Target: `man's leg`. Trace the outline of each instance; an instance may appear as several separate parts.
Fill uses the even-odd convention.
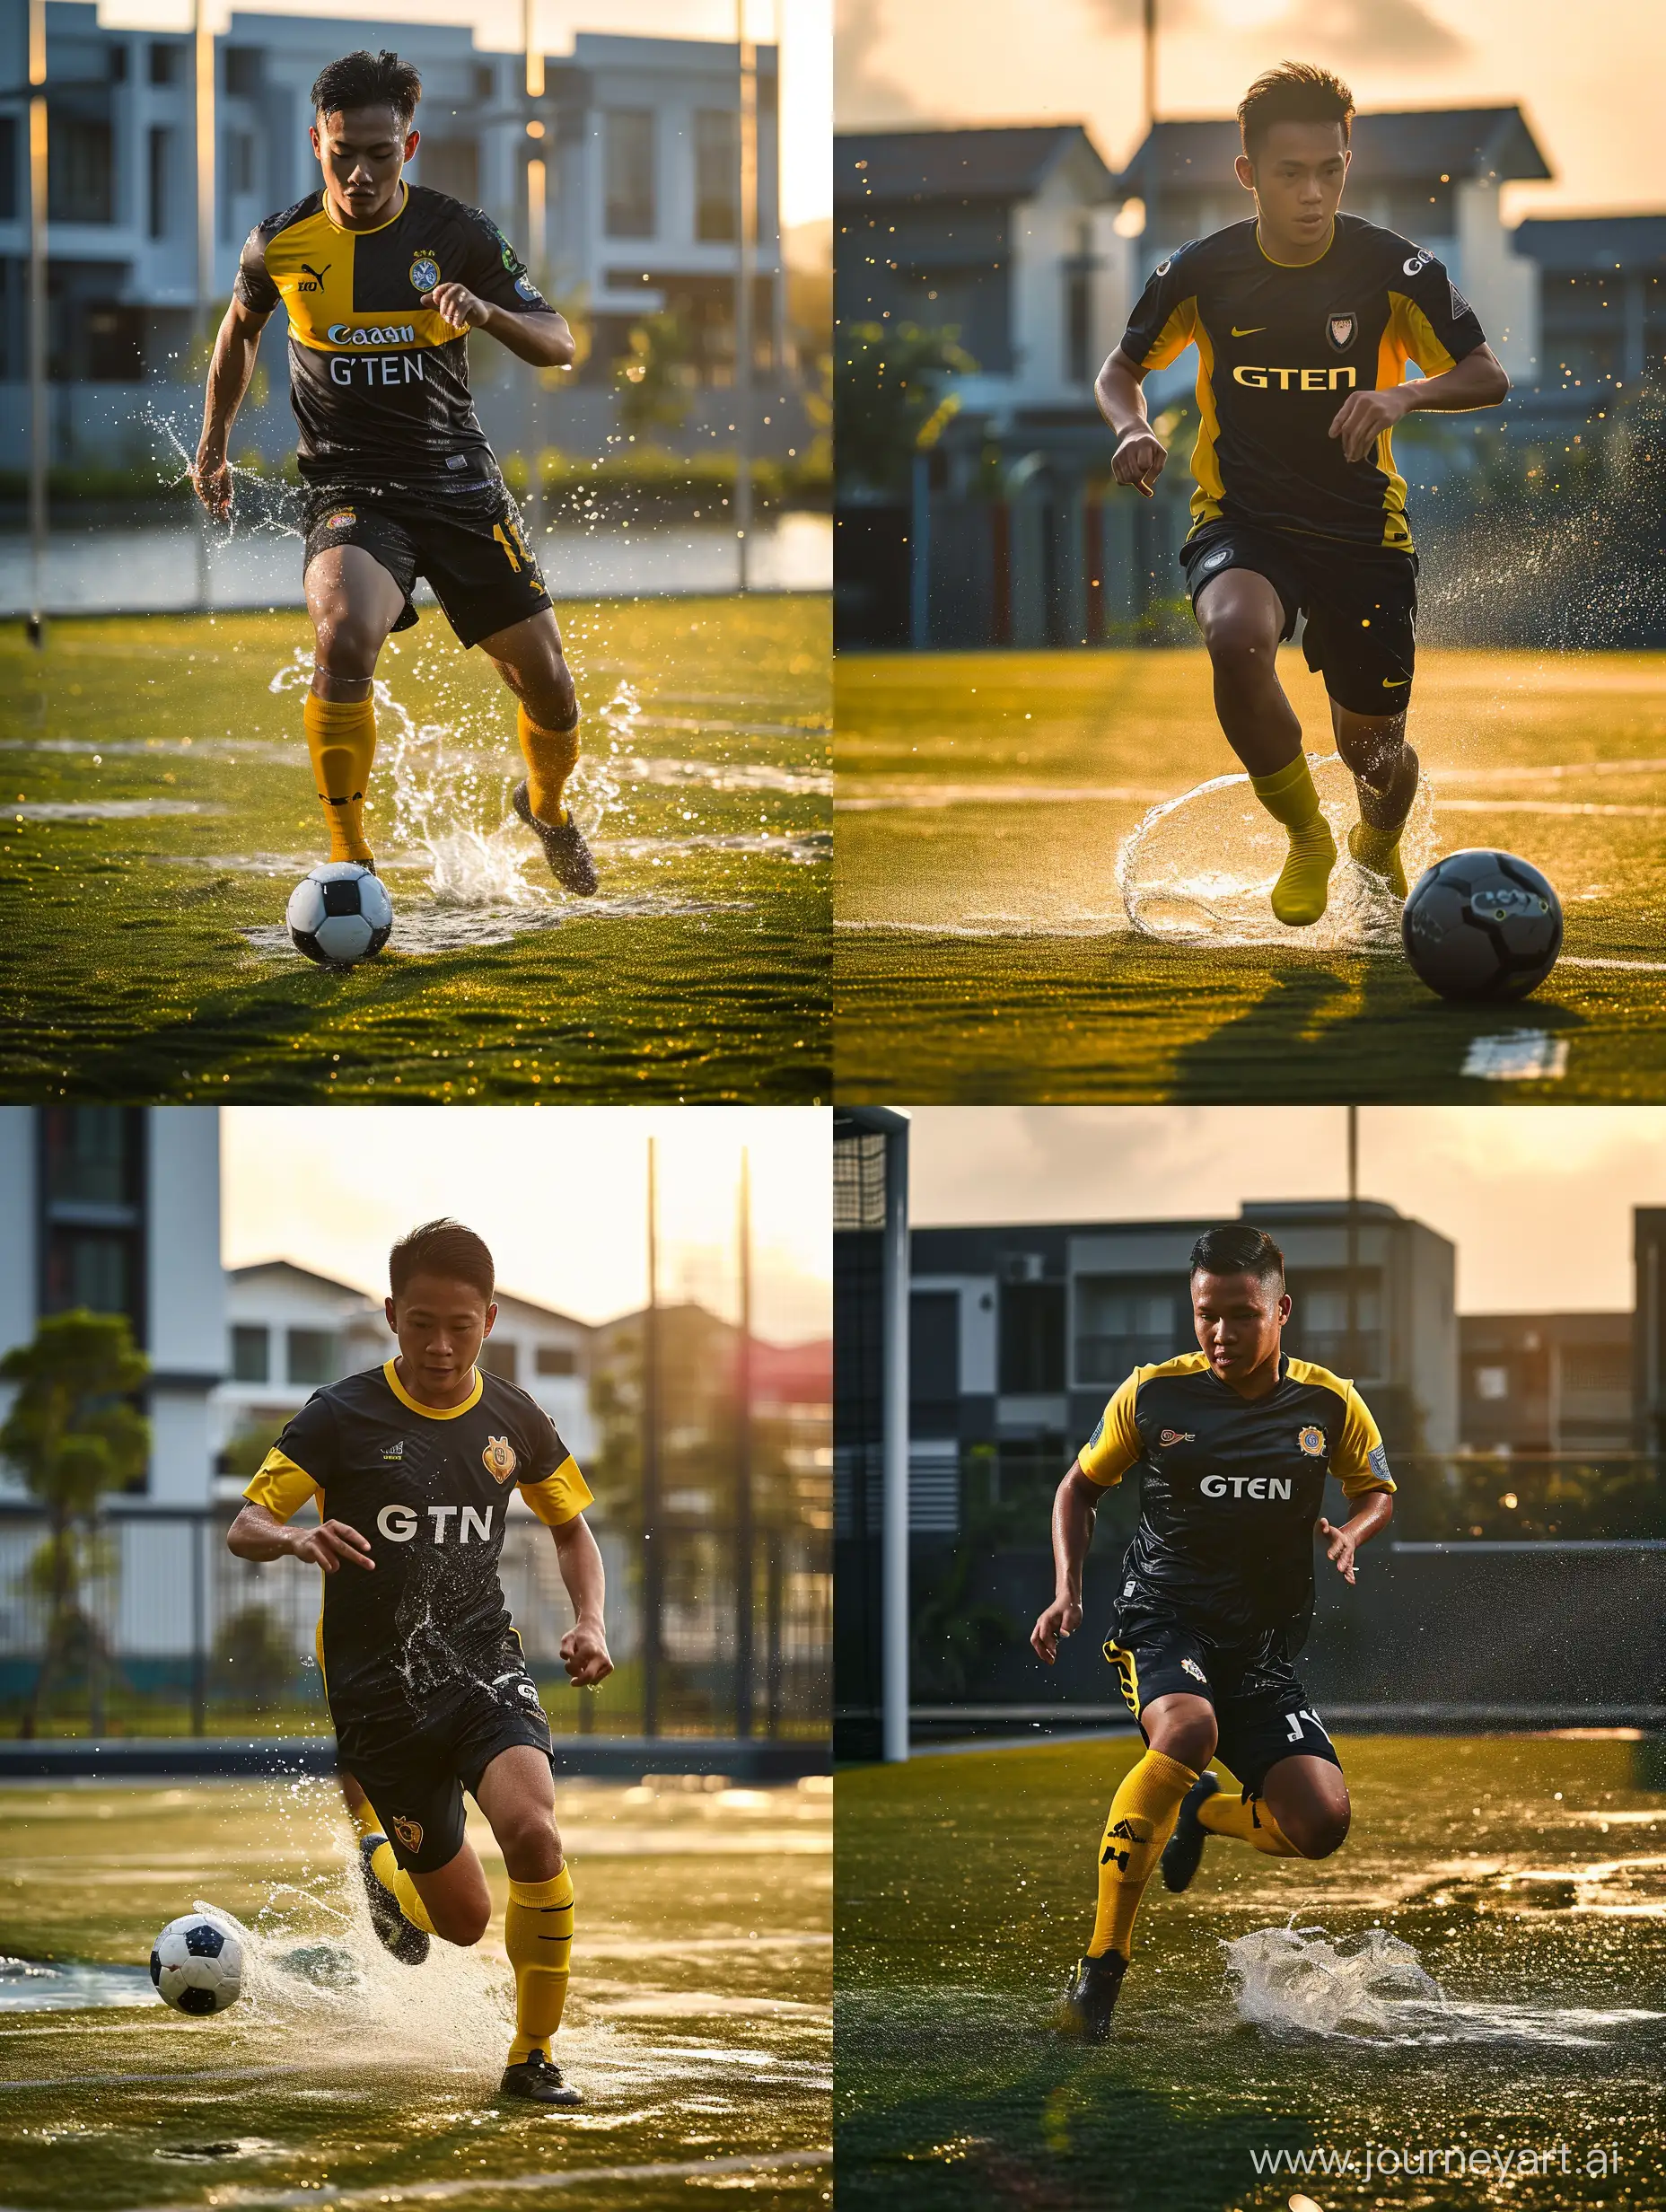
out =
[[[1214,705],[1223,733],[1248,771],[1258,801],[1287,830],[1291,850],[1270,897],[1276,917],[1288,926],[1308,926],[1319,920],[1327,907],[1328,877],[1337,856],[1302,750],[1301,725],[1277,679],[1275,659],[1284,622],[1283,602],[1271,582],[1257,571],[1232,567],[1211,578],[1197,593],[1195,610],[1213,664]]]
[[[376,743],[373,681],[379,652],[404,607],[404,594],[390,572],[362,547],[338,544],[318,554],[306,568],[307,605],[316,631],[314,674],[304,708],[305,729],[319,795],[329,824],[329,861],[372,862],[363,827],[363,808]]]
[[[1365,716],[1330,701],[1337,751],[1355,779],[1361,820],[1349,833],[1349,848],[1357,864],[1388,878],[1396,895],[1405,899],[1408,888],[1399,851],[1399,838],[1415,798],[1420,769],[1416,753],[1405,741],[1406,710],[1386,716]]]
[[[1184,1693],[1172,1693],[1155,1698],[1140,1712],[1149,1747],[1124,1778],[1113,1798],[1100,1850],[1098,1910],[1087,1956],[1094,1959],[1114,1951],[1125,1962],[1131,1955],[1133,1926],[1145,1886],[1167,1841],[1181,1802],[1214,1753],[1216,1739],[1215,1716],[1208,1698]]]
[[[553,1780],[548,1754],[535,1746],[520,1743],[500,1752],[486,1768],[474,1792],[502,1850],[509,1880],[509,1902],[505,1917],[505,1948],[516,1977],[517,2026],[507,2065],[513,2069],[540,2050],[548,2059],[560,2023],[567,1991],[574,1917],[574,1890],[570,1870],[565,1865],[555,1818]]]
[[[587,896],[599,887],[593,859],[565,803],[565,789],[580,757],[578,705],[553,613],[547,608],[479,641],[518,701],[517,733],[529,774],[513,795],[514,812],[539,837],[557,881],[570,892]]]

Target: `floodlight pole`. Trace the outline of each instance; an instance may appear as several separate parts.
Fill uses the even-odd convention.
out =
[[[643,1469],[642,1519],[644,1541],[642,1651],[643,1681],[643,1734],[648,1738],[658,1734],[659,1720],[661,1614],[663,1582],[658,1540],[660,1502],[660,1432],[656,1141],[651,1135],[647,1140],[647,1301],[644,1319],[642,1363]]]
[[[745,593],[750,584],[750,550],[753,515],[753,489],[751,474],[753,353],[753,287],[756,254],[757,179],[757,49],[746,31],[746,0],[736,0],[736,22],[739,61],[739,118],[738,138],[739,196],[734,322],[735,332],[736,478],[734,509],[738,557],[738,590]]]
[[[212,313],[214,287],[215,173],[215,71],[214,37],[206,17],[206,0],[194,0],[192,25],[193,34],[196,143],[196,333],[203,349],[205,375],[214,337]],[[196,500],[197,605],[206,613],[210,606],[209,517],[199,498]]]
[[[889,1762],[905,1762],[909,1758],[909,1532],[908,1370],[909,1334],[908,1127],[899,1117],[886,1128],[884,1224],[882,1233],[882,1435],[881,1683],[882,1757]]]
[[[45,644],[45,577],[48,530],[49,391],[48,382],[48,113],[46,93],[47,59],[45,0],[30,0],[28,24],[30,193],[28,353],[31,432],[29,503],[31,578],[27,635],[37,649]]]
[[[1346,1270],[1346,1359],[1348,1379],[1357,1382],[1359,1376],[1360,1351],[1358,1299],[1359,1233],[1358,1205],[1358,1107],[1351,1104],[1346,1109],[1347,1160]]]
[[[541,143],[545,126],[531,110],[545,92],[544,58],[537,42],[534,22],[536,0],[522,0],[522,20],[526,139],[539,151],[530,155],[526,163],[528,253],[533,281],[542,287],[547,278],[548,167]],[[526,522],[530,535],[536,532],[541,511],[541,487],[539,469],[542,372],[533,369],[528,392],[528,478]]]
[[[735,1562],[736,1596],[735,1631],[735,1732],[738,1738],[749,1738],[753,1732],[754,1601],[754,1542],[752,1476],[752,1349],[751,1214],[749,1151],[742,1146],[740,1165],[738,1236],[740,1326],[736,1382]]]
[[[1143,101],[1144,129],[1147,136],[1154,125],[1157,114],[1158,0],[1144,0],[1143,15]]]

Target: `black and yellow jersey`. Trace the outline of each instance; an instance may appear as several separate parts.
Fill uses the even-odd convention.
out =
[[[1193,452],[1193,528],[1223,518],[1410,551],[1403,478],[1397,471],[1387,430],[1368,459],[1351,465],[1329,426],[1351,391],[1399,386],[1409,359],[1429,376],[1445,372],[1485,342],[1478,320],[1436,257],[1396,233],[1339,213],[1327,252],[1311,265],[1285,266],[1267,258],[1251,219],[1182,247],[1153,272],[1119,347],[1144,372],[1163,368],[1196,345],[1200,426]]]
[[[1222,1645],[1248,1642],[1270,1628],[1285,1628],[1293,1652],[1303,1637],[1313,1595],[1314,1523],[1320,1514],[1326,1476],[1336,1475],[1346,1497],[1394,1488],[1378,1427],[1352,1384],[1304,1360],[1283,1357],[1277,1385],[1266,1397],[1248,1400],[1216,1376],[1201,1351],[1136,1370],[1113,1396],[1078,1462],[1091,1481],[1109,1488],[1137,1466],[1141,1476],[1140,1522],[1123,1561],[1119,1603],[1153,1604]]]
[[[496,472],[472,402],[468,373],[467,335],[419,301],[440,282],[459,281],[483,300],[513,312],[550,312],[509,243],[484,214],[441,192],[402,183],[399,211],[377,229],[351,232],[333,220],[321,189],[258,225],[244,242],[234,291],[255,313],[270,314],[281,302],[287,311],[292,404],[300,429],[298,465],[304,479],[331,483],[409,481]]]
[[[324,1576],[318,1650],[337,1730],[346,1722],[426,1720],[484,1679],[512,1633],[499,1575],[510,1490],[515,1486],[541,1521],[559,1527],[592,1503],[592,1492],[548,1417],[531,1397],[500,1377],[477,1372],[471,1395],[455,1409],[427,1409],[408,1395],[390,1362],[319,1390],[290,1421],[243,1495],[285,1521],[315,1496],[320,1517],[343,1521],[370,1540],[374,1565],[370,1570],[346,1562]]]

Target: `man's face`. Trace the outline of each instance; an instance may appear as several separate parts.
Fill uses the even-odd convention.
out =
[[[1241,154],[1235,166],[1241,182],[1254,193],[1267,231],[1300,248],[1323,244],[1340,203],[1350,157],[1340,124],[1281,122],[1271,127],[1260,139],[1254,162]]]
[[[370,221],[393,202],[404,164],[415,155],[420,135],[414,129],[401,130],[400,119],[389,106],[340,110],[318,116],[310,135],[322,171],[328,197],[352,220]]]
[[[385,1307],[389,1326],[398,1339],[407,1388],[422,1401],[442,1405],[464,1392],[485,1337],[490,1333],[498,1311],[471,1284],[454,1278],[419,1273],[409,1279],[399,1299],[388,1298]]]
[[[1196,1335],[1214,1374],[1221,1380],[1236,1386],[1266,1363],[1278,1356],[1282,1329],[1289,1316],[1292,1303],[1277,1284],[1249,1274],[1214,1275],[1199,1271],[1191,1276],[1191,1292]]]

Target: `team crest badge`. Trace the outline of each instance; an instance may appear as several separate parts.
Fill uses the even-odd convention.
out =
[[[430,292],[440,283],[441,275],[437,260],[431,255],[420,254],[414,259],[410,268],[409,280],[414,289],[420,294]]]
[[[1203,1669],[1189,1656],[1180,1661],[1182,1670],[1202,1682],[1206,1682],[1206,1676]]]
[[[420,1850],[424,1834],[422,1823],[404,1816],[394,1816],[389,1823],[395,1836],[407,1850],[414,1854]]]
[[[1357,331],[1358,319],[1356,314],[1349,312],[1329,315],[1327,323],[1327,335],[1332,348],[1339,353],[1346,351],[1352,346]]]
[[[356,520],[355,511],[350,508],[339,511],[327,519],[325,528],[331,531],[353,527]]]
[[[1313,1425],[1301,1429],[1297,1440],[1300,1450],[1306,1456],[1322,1456],[1326,1449],[1326,1437],[1323,1429]]]
[[[487,1471],[502,1485],[513,1476],[518,1464],[516,1453],[506,1437],[490,1437],[482,1453],[482,1462]]]
[[[1161,1446],[1168,1447],[1183,1443],[1196,1440],[1195,1434],[1190,1432],[1179,1432],[1170,1428],[1164,1428],[1160,1432],[1159,1442]]]

